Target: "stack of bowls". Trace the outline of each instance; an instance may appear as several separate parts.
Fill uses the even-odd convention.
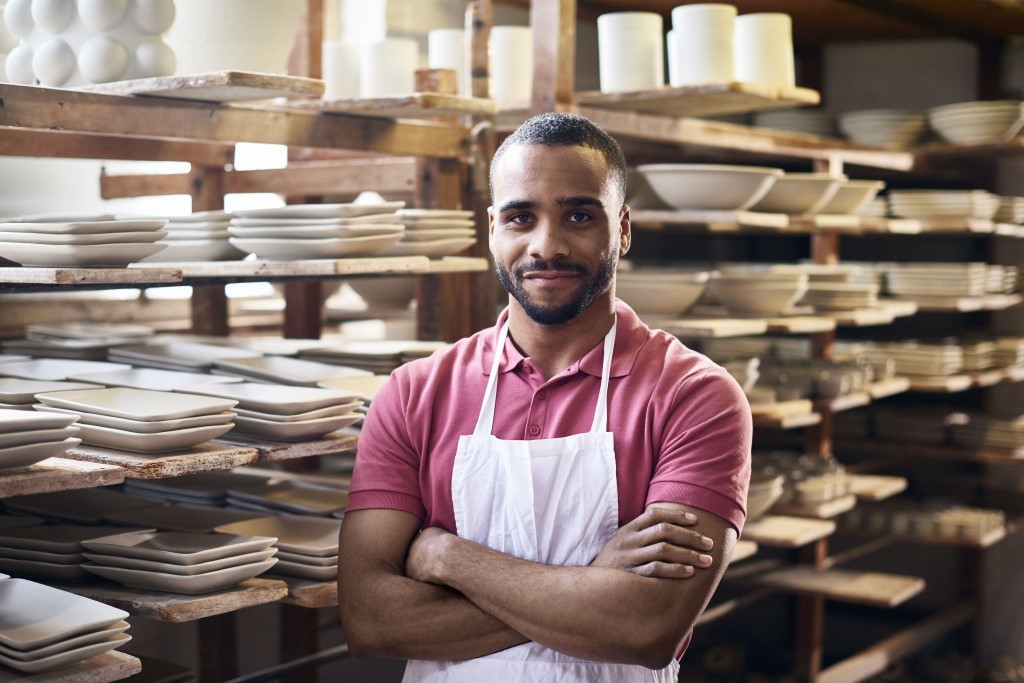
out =
[[[740,315],[759,315],[768,316],[784,314],[806,293],[808,286],[808,276],[804,274],[771,272],[765,269],[741,267],[726,268],[710,280],[710,288],[715,297],[732,313]]]
[[[917,142],[926,128],[926,116],[922,113],[913,111],[894,109],[874,109],[849,112],[839,115],[839,127],[843,134],[852,141],[859,144],[897,150],[909,148]]]
[[[632,307],[640,316],[659,316],[674,317],[684,313],[696,303],[704,292],[711,273],[705,271],[687,272],[665,269],[639,269],[619,272],[616,277],[616,295]]]
[[[1009,101],[972,101],[936,107],[928,111],[928,120],[933,129],[943,138],[951,143],[968,144],[999,143],[1018,133],[1020,120],[1024,114],[1024,102],[1011,100]]]
[[[736,211],[748,209],[766,195],[776,181],[784,175],[782,169],[759,167],[701,164],[651,164],[638,166],[638,171],[644,176],[656,194],[666,203],[678,210]]]

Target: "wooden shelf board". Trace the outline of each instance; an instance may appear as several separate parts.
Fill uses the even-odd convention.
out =
[[[761,213],[746,211],[663,210],[659,209],[639,209],[631,212],[631,221],[634,226],[643,229],[656,229],[695,227],[705,231],[720,233],[756,231],[783,234],[788,234],[789,217],[784,214]]]
[[[767,110],[816,105],[820,103],[820,93],[808,88],[781,88],[752,83],[731,82],[727,83],[666,87],[634,92],[606,93],[595,91],[576,93],[575,100],[578,105],[606,109],[641,112],[669,116],[713,116],[748,113]]]
[[[466,115],[477,116],[494,116],[497,112],[497,106],[492,99],[465,97],[440,93],[420,92],[404,96],[378,98],[333,100],[314,99],[294,100],[280,106],[281,109],[306,111],[327,114],[344,114],[357,116],[392,119],[401,118],[424,118],[440,116]]]
[[[898,298],[894,301],[903,301],[917,304],[920,311],[946,312],[973,312],[985,310],[989,311],[1002,310],[1012,307],[1021,303],[1024,298],[1019,294],[993,294],[979,297],[928,297]]]
[[[858,234],[873,234],[878,233],[887,234],[919,234],[921,231],[921,225],[920,221],[913,219],[907,219],[883,217],[878,217],[860,216],[860,224]]]
[[[820,413],[811,412],[813,413],[783,415],[779,416],[763,415],[759,416],[755,415],[753,421],[754,427],[781,430],[798,429],[813,426],[821,423],[822,417]]]
[[[730,319],[708,318],[685,318],[676,320],[649,320],[648,324],[677,336],[695,338],[719,338],[758,335],[765,334],[768,329],[768,322],[763,319]]]
[[[277,98],[302,97],[319,97],[325,91],[325,83],[321,80],[301,77],[240,71],[220,71],[215,72],[137,79],[86,86],[77,89],[84,91],[116,95],[139,95],[220,103]]]
[[[832,519],[856,507],[857,499],[855,495],[848,495],[827,502],[811,505],[803,505],[794,503],[778,504],[773,507],[773,511],[779,514],[816,519]]]
[[[142,663],[138,658],[116,650],[112,650],[69,666],[35,674],[22,673],[5,667],[0,668],[0,683],[109,683],[133,676],[142,671]]]
[[[886,531],[886,536],[904,542],[955,547],[981,549],[990,547],[1005,539],[1009,531],[1004,527],[991,530],[980,538],[974,539],[934,535],[900,534]],[[845,534],[876,537],[877,533],[859,529],[849,529],[841,528],[840,531]]]
[[[241,434],[234,435],[230,433],[214,441],[229,446],[258,450],[260,461],[281,461],[318,456],[339,454],[352,451],[357,447],[358,437],[352,434],[336,433],[327,435],[322,438],[308,441],[290,442],[271,441]]]
[[[745,524],[742,534],[743,538],[767,547],[788,548],[798,548],[827,537],[835,532],[837,526],[833,521],[770,514]]]
[[[67,452],[66,457],[71,459],[116,466],[124,469],[126,479],[152,479],[174,477],[206,471],[224,470],[256,462],[259,458],[259,452],[254,448],[247,448],[207,442],[187,450],[166,454],[144,455],[92,446],[81,445]]]
[[[915,302],[907,301],[882,300],[874,307],[848,310],[844,311],[820,311],[818,315],[831,318],[836,321],[838,327],[862,327],[884,325],[891,324],[897,317],[907,317],[917,313],[918,307]]]
[[[867,392],[874,401],[907,392],[910,388],[911,384],[910,379],[906,377],[894,377],[867,385]]]
[[[94,585],[60,584],[60,588],[107,604],[126,611],[131,615],[160,621],[179,623],[232,612],[245,608],[279,601],[288,595],[288,587],[284,581],[259,578],[253,578],[242,582],[237,586],[223,591],[199,595],[186,595],[138,589],[107,583]]]
[[[871,395],[866,391],[861,391],[852,393],[832,399],[819,399],[815,401],[815,408],[818,410],[829,410],[834,413],[841,412],[869,405],[872,399]]]
[[[1011,140],[1003,142],[976,144],[959,144],[940,142],[928,144],[915,149],[914,154],[919,163],[940,161],[944,163],[957,160],[980,159],[989,159],[995,157],[1012,157],[1024,154],[1024,139],[1017,137]]]
[[[904,442],[891,442],[872,440],[837,439],[834,444],[837,454],[845,453],[869,455],[881,457],[933,459],[963,462],[978,462],[1000,464],[1024,464],[1024,448],[1016,449],[973,448],[958,446],[916,444]]]
[[[874,502],[885,500],[905,491],[908,485],[907,479],[903,477],[879,475],[871,475],[855,474],[852,480],[852,493],[858,500]]]
[[[338,603],[337,583],[333,581],[327,582],[317,582],[291,578],[287,578],[288,595],[280,601],[287,604],[310,608],[336,607]]]
[[[837,325],[836,321],[830,318],[814,315],[798,315],[794,316],[770,318],[767,321],[769,334],[809,334],[825,332],[829,332],[835,329]]]
[[[431,259],[426,272],[429,274],[438,274],[464,272],[487,272],[493,269],[488,259],[480,257],[454,256],[449,256],[438,259]]]
[[[943,233],[956,234],[992,234],[995,230],[995,224],[992,220],[972,217],[934,217],[917,219],[920,225],[922,234],[939,234]]]
[[[174,265],[180,269],[187,285],[190,280],[281,278],[310,278],[352,275],[385,274],[404,274],[430,271],[430,262],[426,256],[406,257],[371,257],[294,261],[260,261],[256,260],[182,263]],[[131,266],[133,272],[146,270],[159,264],[138,263]]]
[[[0,284],[48,285],[53,286],[97,285],[129,287],[142,284],[176,284],[182,282],[182,273],[180,269],[162,264],[154,264],[144,272],[135,269],[121,268],[48,268],[26,267],[0,267]]]
[[[945,376],[910,376],[910,390],[915,391],[933,393],[955,393],[965,391],[972,388],[988,387],[1003,383],[1011,383],[1024,381],[1024,367],[1020,366],[1002,367],[979,372]]]
[[[802,230],[808,232],[832,231],[837,232],[859,232],[861,224],[861,218],[856,215],[821,214],[803,217],[798,215],[791,217],[791,227],[796,230]]]
[[[757,554],[758,550],[758,544],[750,540],[737,540],[732,558],[731,557],[730,566],[736,563],[750,558]]]
[[[1017,238],[1024,238],[1024,225],[997,223],[995,227],[995,234],[999,236],[1003,236]]]
[[[800,565],[775,570],[751,579],[754,584],[804,595],[816,596],[835,601],[884,608],[896,607],[917,595],[925,588],[925,582],[923,578],[893,574],[837,569],[822,570]]]
[[[84,462],[63,458],[48,458],[32,466],[0,472],[0,498],[111,485],[123,483],[126,477],[125,469],[115,465]]]

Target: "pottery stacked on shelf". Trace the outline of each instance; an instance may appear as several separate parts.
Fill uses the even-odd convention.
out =
[[[833,197],[825,205],[820,208],[819,213],[829,215],[864,215],[877,196],[885,187],[885,182],[877,180],[854,180],[846,179],[840,186]]]
[[[365,377],[338,377],[319,383],[318,386],[322,388],[339,390],[353,393],[359,396],[363,404],[356,408],[357,412],[365,413],[376,396],[390,378],[390,375],[372,375]]]
[[[1014,196],[999,196],[999,206],[993,218],[996,222],[1008,224],[1024,224],[1024,197]]]
[[[51,381],[66,381],[73,375],[87,373],[105,372],[130,369],[130,365],[99,361],[68,359],[43,358],[24,361],[0,363],[0,377],[10,377],[30,380]]]
[[[262,485],[228,490],[226,501],[228,506],[237,509],[275,515],[288,513],[292,514],[327,517],[344,511],[348,498],[347,490],[300,481],[286,480],[285,481],[269,482]]]
[[[807,291],[809,279],[806,273],[773,272],[770,268],[751,265],[738,265],[736,266],[723,266],[710,281],[710,288],[715,298],[727,308],[731,313],[743,316],[758,315],[781,315],[790,310],[793,306]]]
[[[956,505],[937,500],[912,501],[900,499],[888,501],[862,509],[856,508],[842,518],[844,529],[877,535],[894,534],[906,536],[937,537],[953,540],[978,541],[993,533],[1004,531],[1006,527],[1006,515],[1004,511]]]
[[[315,387],[320,382],[334,377],[345,376],[365,376],[373,373],[358,368],[327,364],[314,361],[280,356],[260,356],[251,358],[235,358],[216,361],[214,371],[216,375],[226,375],[241,380],[271,383],[293,386]]]
[[[385,340],[372,342],[366,341],[336,342],[326,346],[300,352],[300,357],[359,369],[371,374],[388,374],[404,363],[429,356],[437,350],[447,348],[450,344],[442,342],[407,340]]]
[[[926,115],[920,112],[897,109],[873,109],[846,112],[838,115],[838,125],[841,132],[853,142],[864,145],[896,150],[906,149],[914,145],[921,137],[927,128]]]
[[[999,209],[1001,201],[998,196],[983,190],[941,190],[913,189],[911,190],[891,190],[888,194],[890,214],[898,217],[924,219],[933,218],[968,218],[991,219]]]
[[[47,458],[58,456],[81,443],[81,439],[75,438],[81,429],[73,424],[77,419],[77,415],[45,415],[23,410],[0,409],[0,471],[30,466]]]
[[[237,401],[167,392],[125,388],[104,388],[39,394],[37,410],[79,416],[82,440],[88,445],[106,447],[135,453],[156,454],[188,449],[222,435],[234,427],[235,413],[231,412]]]
[[[677,210],[708,211],[736,211],[748,209],[764,197],[778,180],[784,176],[784,171],[776,168],[706,164],[648,164],[637,167],[652,189],[666,203]]]
[[[121,220],[108,215],[73,216],[42,215],[0,219],[0,257],[24,266],[41,267],[123,267],[158,253],[166,247],[157,241],[167,235],[162,230],[167,220]]]
[[[924,300],[949,297],[979,297],[991,293],[1003,292],[1007,286],[1016,286],[1016,268],[1008,272],[1002,267],[979,262],[967,263],[910,263],[892,264],[883,268],[888,293],[894,296]]]
[[[632,307],[641,317],[678,317],[691,308],[703,295],[711,275],[710,271],[694,271],[690,272],[667,268],[661,269],[647,268],[639,269],[620,270],[616,277],[616,296]]]
[[[32,411],[35,403],[35,395],[39,393],[96,388],[100,386],[78,382],[63,382],[31,380],[8,377],[0,377],[0,409],[13,410]]]
[[[131,532],[112,535],[81,542],[86,549],[82,556],[89,561],[81,566],[84,570],[130,587],[183,594],[200,594],[228,589],[266,572],[277,563],[273,537],[158,531],[154,532]]]
[[[1019,134],[1024,116],[1024,103],[1018,100],[1004,101],[972,101],[946,105],[933,108],[928,111],[928,119],[931,126],[943,139],[952,143],[965,144],[1001,143]]]
[[[963,370],[964,360],[963,348],[955,343],[926,343],[909,341],[907,342],[870,342],[864,346],[864,356],[873,361],[884,361],[890,359],[894,361],[897,374],[902,375],[933,376],[957,374]]]
[[[254,474],[245,474],[234,471],[212,471],[165,479],[153,480],[127,479],[124,486],[125,490],[142,497],[152,498],[162,502],[168,502],[210,507],[222,506],[226,502],[227,490],[231,488],[245,488],[249,486],[258,486],[268,481],[268,477]]]
[[[424,256],[435,258],[457,254],[476,244],[476,233],[473,211],[420,209],[400,209],[397,213],[398,221],[404,225],[405,231],[401,240],[384,250],[383,255],[394,256]]]
[[[72,593],[24,579],[11,578],[0,581],[0,603],[5,607],[0,612],[0,664],[27,674],[36,674],[68,666],[123,646],[132,638],[126,632],[129,628],[127,612]]]
[[[172,216],[163,230],[168,234],[160,241],[167,247],[162,251],[144,260],[148,263],[200,262],[209,261],[236,260],[244,257],[245,253],[232,246],[229,241],[230,234],[228,230],[231,215],[223,211],[206,211],[183,216]]]
[[[156,391],[171,391],[197,384],[222,383],[233,383],[242,381],[240,378],[200,373],[148,368],[131,368],[131,369],[106,372],[77,374],[72,378],[78,381],[105,387],[118,387]]]
[[[105,526],[88,525],[49,524],[27,528],[8,529],[0,531],[0,569],[21,576],[27,576],[58,581],[82,581],[90,576],[80,566],[84,560],[82,541],[109,535],[114,530]]]
[[[834,115],[823,109],[810,108],[804,109],[775,110],[755,113],[753,120],[754,125],[758,127],[829,137],[834,137],[836,133],[836,124]]]
[[[306,516],[288,515],[278,515],[216,527],[218,533],[275,536],[279,561],[272,571],[275,575],[319,581],[336,581],[338,566],[338,543],[341,519],[319,519]]]
[[[153,335],[153,329],[147,326],[128,324],[103,323],[88,321],[76,321],[63,323],[32,324],[26,325],[26,338],[3,342],[3,349],[26,354],[34,357],[61,358],[87,360],[105,360],[110,347],[141,341]]]
[[[1015,450],[1024,448],[1024,417],[1003,417],[980,413],[967,413],[966,420],[950,426],[950,434],[952,443],[971,448],[990,448]]]
[[[753,212],[778,213],[793,215],[813,215],[819,213],[834,197],[847,180],[846,176],[826,173],[785,173],[782,177],[778,178],[765,195],[749,209]]]
[[[816,309],[829,311],[840,310],[848,310],[877,307],[880,285],[843,282],[832,282],[810,281],[806,295],[800,300],[801,304],[812,306]]]

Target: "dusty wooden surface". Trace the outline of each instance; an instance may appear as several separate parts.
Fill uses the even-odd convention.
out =
[[[310,608],[336,607],[338,603],[337,583],[333,581],[327,582],[316,582],[289,578],[286,582],[288,586],[288,596],[282,599],[281,603]]]
[[[853,475],[852,492],[859,500],[876,502],[890,498],[906,490],[908,483],[907,479],[903,477],[879,475],[859,475]]]
[[[240,71],[221,71],[215,72],[148,78],[113,82],[81,87],[83,91],[120,95],[143,95],[221,103],[284,97],[320,97],[324,92],[325,84],[319,79]]]
[[[293,101],[279,106],[286,109],[327,114],[341,114],[392,119],[393,118],[423,118],[459,115],[488,116],[496,114],[497,110],[494,100],[479,98],[468,98],[450,94],[431,92],[418,92],[404,96],[379,98],[332,100],[310,99]]]
[[[821,570],[806,566],[795,566],[769,572],[753,579],[753,583],[807,595],[820,596],[830,600],[879,607],[891,608],[902,604],[922,591],[926,582],[919,577],[873,572],[867,572],[839,569]]]
[[[144,455],[100,447],[81,445],[67,452],[66,458],[117,466],[123,469],[125,477],[131,479],[155,479],[181,476],[205,471],[224,470],[256,462],[259,458],[259,453],[256,449],[206,442],[188,450],[166,454]]]
[[[404,257],[366,257],[335,259],[292,261],[240,261],[198,262],[177,264],[186,279],[217,278],[297,277],[310,278],[330,276],[428,272],[430,267],[429,258],[422,256]],[[133,269],[149,268],[148,264],[134,264]]]
[[[259,461],[281,461],[325,455],[334,455],[352,451],[357,447],[358,439],[357,435],[336,433],[315,440],[294,442],[283,442],[251,437],[241,434],[236,435],[230,433],[216,440],[217,443],[255,449],[259,452]]]
[[[832,519],[856,506],[857,498],[852,494],[826,502],[809,505],[804,505],[793,503],[775,505],[773,510],[780,514],[817,519]]]
[[[650,321],[652,326],[681,337],[706,338],[715,338],[758,335],[766,333],[768,328],[767,319],[741,319],[687,318],[675,320],[662,320]]]
[[[64,458],[48,458],[32,466],[12,470],[0,471],[0,498],[111,485],[123,483],[126,477],[125,469],[117,465],[85,462]]]
[[[5,667],[0,668],[0,683],[109,683],[127,678],[141,672],[142,664],[138,658],[118,651],[109,651],[69,666],[35,674],[20,673]]]
[[[287,596],[289,588],[284,581],[258,578],[245,580],[234,588],[214,593],[199,595],[179,595],[165,592],[149,591],[110,584],[82,585],[62,584],[63,589],[104,603],[126,611],[135,616],[166,622],[185,622],[235,611],[249,607],[278,601]]]
[[[714,116],[747,113],[775,109],[817,105],[820,101],[820,93],[807,88],[781,88],[753,83],[726,83],[679,86],[624,93],[582,92],[575,94],[578,105],[648,113],[669,116]]]
[[[754,541],[761,545],[770,547],[793,548],[798,548],[827,537],[835,532],[836,526],[833,521],[791,517],[771,514],[746,524],[743,531],[744,539]]]
[[[182,274],[179,269],[160,264],[142,271],[124,268],[51,268],[29,267],[0,267],[0,283],[44,285],[96,285],[129,286],[140,284],[169,284],[182,282]]]

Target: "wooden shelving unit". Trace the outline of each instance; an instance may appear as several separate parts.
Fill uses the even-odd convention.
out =
[[[0,473],[0,498],[43,493],[49,493],[67,490],[120,484],[124,482],[127,474],[126,470],[120,466],[79,461],[66,458],[48,458],[32,466]]]
[[[0,683],[67,683],[71,681],[78,683],[109,683],[133,676],[142,671],[142,663],[138,658],[115,650],[91,658],[66,667],[36,674],[23,674],[7,668],[0,669]]]
[[[254,463],[260,458],[258,449],[224,445],[208,442],[190,449],[162,455],[146,455],[92,446],[81,445],[68,451],[65,457],[70,459],[115,466],[122,470],[126,479],[153,479],[175,477],[207,471],[225,470]]]
[[[622,93],[582,92],[575,94],[575,101],[580,106],[655,114],[667,116],[715,116],[803,106],[813,106],[820,103],[820,95],[816,91],[806,88],[785,89],[758,84],[733,82],[733,83],[658,88],[650,90]]]

